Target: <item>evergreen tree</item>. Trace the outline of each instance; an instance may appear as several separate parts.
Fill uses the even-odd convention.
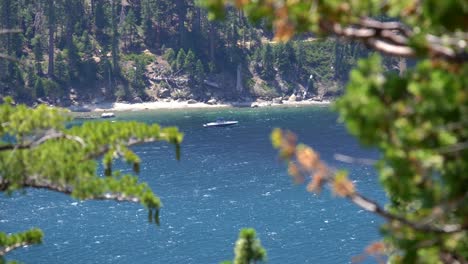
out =
[[[50,78],[53,77],[54,73],[54,69],[55,41],[55,27],[56,23],[55,6],[55,1],[53,0],[49,0],[47,1],[48,21],[49,39],[48,46],[49,44],[48,51],[48,74]]]
[[[160,199],[154,193],[147,184],[139,183],[135,175],[139,172],[140,159],[129,146],[146,142],[164,141],[176,145],[176,157],[180,156],[180,145],[183,135],[175,127],[161,128],[158,124],[150,125],[134,122],[89,122],[79,126],[68,127],[67,122],[71,120],[66,113],[66,111],[41,105],[34,109],[28,108],[23,105],[13,106],[12,100],[7,98],[6,103],[0,106],[0,113],[9,113],[0,115],[0,123],[4,124],[0,136],[3,140],[0,158],[1,170],[0,191],[11,194],[16,192],[23,193],[25,188],[37,188],[66,194],[78,199],[93,199],[123,201],[140,203],[149,211],[149,219],[159,225],[159,211],[161,207]],[[37,228],[15,234],[0,232],[0,262],[5,263],[5,254],[17,248],[41,243],[43,235],[41,231]],[[115,165],[116,159],[120,159],[130,164],[133,169],[125,175],[111,169]],[[102,177],[96,174],[98,163],[95,158],[103,156],[102,161],[105,167],[106,177]],[[123,154],[116,157],[117,149]],[[38,88],[41,82],[40,78],[37,83]],[[52,82],[46,78],[44,81]]]
[[[37,74],[41,76],[42,75],[43,75],[42,65],[43,57],[43,49],[40,36],[38,35],[33,38],[31,42],[31,43],[33,50],[35,61],[35,69],[37,70]]]
[[[66,83],[70,80],[70,78],[66,61],[62,53],[58,53],[56,57],[55,68],[55,77],[59,80]]]
[[[155,39],[155,30],[153,26],[153,14],[155,5],[154,0],[142,0],[141,3],[141,21],[142,19],[141,26],[143,31],[144,41],[147,46],[153,46],[153,43],[152,43]]]
[[[79,52],[81,53],[81,57],[84,57],[88,59],[93,56],[94,51],[93,48],[93,44],[92,44],[90,36],[87,30],[84,30],[80,40],[79,42],[80,44]]]
[[[179,70],[183,69],[183,68],[185,61],[186,54],[184,50],[182,49],[180,49],[177,54],[176,61],[176,70]]]
[[[144,76],[145,70],[145,66],[146,66],[143,59],[139,57],[135,60],[134,72],[132,77],[131,84],[131,85],[134,90],[138,96],[142,97],[143,96],[144,98],[145,78],[145,74]]]
[[[206,75],[203,64],[199,58],[196,63],[194,75],[194,80],[196,85],[203,85],[203,83],[205,79]]]
[[[98,31],[101,32],[108,26],[108,16],[105,11],[105,0],[95,0],[94,22],[94,23]]]
[[[118,76],[120,76],[119,55],[119,38],[117,20],[117,7],[116,0],[110,0],[111,4],[111,16],[110,16],[112,31],[112,39],[111,50],[112,58],[113,74],[114,78]]]
[[[260,261],[266,261],[266,251],[261,244],[260,240],[256,237],[256,233],[254,229],[250,228],[243,228],[239,233],[239,237],[235,244],[234,253],[235,253],[234,262],[229,261],[225,261],[220,264],[254,264]]]
[[[263,46],[261,54],[261,62],[262,66],[261,71],[261,76],[266,79],[269,80],[273,78],[275,74],[274,65],[274,61],[272,49],[270,44],[267,44]]]
[[[165,50],[164,55],[164,59],[166,59],[170,64],[176,60],[176,55],[173,49],[171,48],[169,48]]]
[[[287,57],[284,44],[281,43],[274,46],[274,62],[277,69],[280,74],[281,75],[285,75],[287,72],[290,66],[289,62],[287,59]]]
[[[36,95],[39,99],[40,98],[45,96],[45,92],[43,82],[41,77],[37,78],[35,83],[34,85],[35,97]]]
[[[27,67],[25,73],[25,82],[26,80],[25,86],[29,89],[31,98],[34,99],[37,97],[34,87],[36,82],[36,80],[38,77],[34,69],[34,67]]]
[[[299,77],[299,79],[301,79],[300,76],[302,76],[307,75],[305,67],[307,63],[305,59],[305,49],[304,44],[302,41],[298,41],[294,43],[294,53],[296,60],[296,73]]]
[[[184,63],[183,65],[183,69],[187,74],[192,75],[193,75],[195,71],[195,67],[196,61],[195,55],[191,49],[190,49],[185,57]]]
[[[134,42],[136,37],[137,37],[137,23],[135,15],[133,9],[130,9],[130,10],[126,16],[124,21],[121,26],[120,31],[120,36],[123,40],[123,42],[125,49],[130,49],[134,48],[135,44]]]

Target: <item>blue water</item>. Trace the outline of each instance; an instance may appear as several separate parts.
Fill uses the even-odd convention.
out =
[[[297,186],[292,183],[269,140],[269,134],[274,127],[288,128],[298,133],[300,141],[314,146],[329,165],[348,169],[359,190],[375,200],[384,201],[385,197],[378,185],[373,168],[364,165],[339,163],[333,159],[333,154],[339,153],[366,158],[378,158],[378,152],[361,148],[354,138],[348,135],[342,125],[336,122],[337,116],[325,107],[303,107],[299,108],[237,109],[157,111],[119,113],[118,120],[137,120],[150,123],[157,122],[163,125],[176,125],[185,133],[181,161],[176,161],[173,146],[160,143],[139,146],[135,149],[142,159],[141,181],[146,181],[161,198],[164,204],[161,214],[161,228],[147,222],[147,213],[140,205],[107,201],[76,201],[64,195],[40,190],[29,190],[24,194],[16,194],[12,197],[0,196],[0,230],[8,232],[20,231],[39,226],[45,233],[44,244],[14,251],[7,258],[30,263],[214,263],[233,258],[233,247],[239,231],[243,227],[254,227],[268,253],[268,263],[351,263],[351,257],[361,254],[366,245],[379,239],[378,227],[382,220],[365,212],[343,199],[334,197],[327,190],[319,195],[307,193],[304,186]],[[238,120],[238,126],[223,128],[203,128],[201,124],[213,120],[218,116]]]

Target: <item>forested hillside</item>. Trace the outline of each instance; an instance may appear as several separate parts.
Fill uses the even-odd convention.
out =
[[[61,105],[69,105],[80,101],[125,100],[133,102],[164,99],[227,100],[243,100],[253,98],[267,98],[284,97],[295,94],[299,97],[322,96],[339,92],[357,58],[368,53],[362,44],[352,44],[335,39],[319,40],[312,35],[299,36],[294,41],[283,44],[273,41],[269,26],[260,20],[254,25],[249,24],[241,11],[230,9],[224,21],[209,21],[205,10],[197,6],[194,0],[0,0],[0,28],[15,32],[4,32],[0,37],[0,52],[12,58],[0,61],[0,92],[2,96],[10,95],[23,102],[44,102]],[[389,62],[390,67],[398,62]]]

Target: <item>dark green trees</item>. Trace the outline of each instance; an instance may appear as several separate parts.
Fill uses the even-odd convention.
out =
[[[271,42],[271,31],[260,19],[257,24],[249,23],[244,13],[232,8],[228,8],[224,21],[209,21],[207,12],[198,6],[196,0],[182,0],[178,1],[158,0],[125,1],[115,0],[69,1],[58,0],[18,1],[0,0],[0,10],[3,14],[0,20],[1,27],[7,29],[18,29],[17,34],[4,34],[0,37],[2,44],[0,51],[6,55],[21,59],[21,63],[35,68],[35,76],[27,77],[30,71],[11,60],[1,61],[3,80],[0,85],[4,88],[5,94],[12,95],[21,100],[32,104],[35,97],[27,92],[33,90],[32,82],[19,80],[16,76],[31,78],[41,77],[57,83],[65,91],[63,100],[68,100],[67,94],[73,89],[81,100],[91,99],[97,90],[110,100],[114,99],[116,87],[123,87],[124,96],[119,98],[133,99],[129,87],[132,80],[126,78],[135,62],[129,59],[144,51],[159,56],[171,49],[178,54],[180,50],[185,51],[180,61],[172,65],[172,74],[188,74],[191,79],[198,78],[194,76],[197,59],[201,61],[209,78],[214,79],[219,74],[225,75],[225,79],[236,78],[236,84],[246,83],[245,77],[251,78],[252,74],[249,67],[252,55],[259,50],[256,78],[264,79],[268,82],[274,82],[276,74],[291,87],[298,81],[305,86],[305,76],[310,76],[310,71],[305,69],[306,62],[293,71],[287,64],[291,56],[287,54],[296,44],[285,45]],[[349,62],[354,65],[356,61],[347,59],[349,49],[336,49],[338,61]],[[338,67],[340,74],[326,74],[323,79],[344,78],[349,67]],[[66,61],[65,69],[58,70],[67,76],[55,76],[57,64]],[[185,67],[185,58],[191,49],[194,56],[190,55],[191,67]],[[149,73],[145,71],[143,77],[149,85]],[[16,92],[15,88],[19,87],[23,92]],[[348,65],[344,63],[336,63],[337,66]],[[109,61],[112,71],[108,71]],[[335,49],[326,52],[334,53]],[[333,54],[326,57],[334,58]],[[60,53],[62,58],[56,58]],[[296,65],[301,65],[299,59]]]

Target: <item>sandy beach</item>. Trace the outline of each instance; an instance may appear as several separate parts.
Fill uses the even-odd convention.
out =
[[[301,101],[284,101],[281,103],[274,103],[270,101],[239,102],[223,102],[214,104],[210,104],[201,102],[177,101],[171,101],[167,102],[163,101],[152,102],[134,103],[108,102],[84,104],[69,107],[67,108],[73,112],[107,112],[130,111],[136,111],[160,109],[172,109],[195,108],[218,108],[241,107],[264,107],[287,106],[325,105],[329,105],[332,101],[326,100],[319,101],[315,100],[305,100]]]

